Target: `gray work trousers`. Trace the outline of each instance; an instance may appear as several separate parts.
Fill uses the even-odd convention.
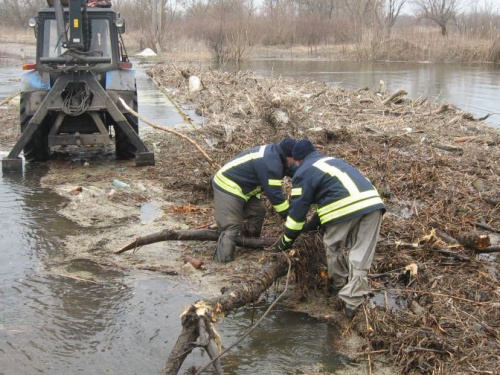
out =
[[[369,291],[368,281],[367,277],[373,258],[382,220],[382,210],[378,210],[357,218],[336,224],[326,225],[323,240],[325,245],[328,267],[328,274],[330,279],[332,279],[332,287],[336,289],[340,289],[338,296],[345,302],[347,307],[351,308],[355,308],[362,304]]]
[[[257,237],[261,236],[262,227],[266,212],[266,208],[264,202],[260,199],[254,196],[247,201],[216,189],[214,189],[214,199],[215,217],[217,225],[221,233],[219,237],[213,258],[216,262],[225,263],[234,260],[234,256],[236,245],[236,238],[239,234],[244,236]]]

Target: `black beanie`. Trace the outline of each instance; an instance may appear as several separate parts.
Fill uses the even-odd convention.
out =
[[[292,155],[292,151],[297,142],[296,140],[289,137],[287,137],[283,139],[279,144],[280,147],[284,153],[286,157],[291,157]]]
[[[310,141],[306,139],[301,139],[303,140],[298,141],[294,147],[292,151],[293,158],[296,160],[301,160],[305,158],[308,155],[316,150],[314,146]]]

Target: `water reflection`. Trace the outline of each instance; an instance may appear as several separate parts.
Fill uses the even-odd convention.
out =
[[[319,367],[324,371],[331,373],[342,369],[348,360],[336,351],[335,342],[340,333],[332,326],[314,319],[304,314],[275,309],[269,313],[256,329],[223,358],[223,365],[225,373],[230,374],[248,375],[259,374],[285,374],[310,373]],[[264,312],[266,308],[258,308],[254,311],[248,308],[244,308],[229,316],[216,327],[222,337],[224,346],[228,347],[238,340],[250,327],[252,320],[256,321]],[[201,363],[206,363],[210,361],[198,354],[199,358],[193,358]]]
[[[159,373],[165,356],[173,345],[170,341],[178,334],[180,327],[178,317],[184,305],[196,298],[180,291],[173,290],[169,281],[155,275],[127,276],[115,271],[110,271],[91,261],[66,259],[62,241],[66,235],[75,233],[80,229],[57,214],[56,209],[63,202],[60,197],[48,190],[41,188],[39,180],[45,171],[37,164],[26,164],[25,174],[2,175],[0,179],[0,228],[1,249],[0,254],[0,374],[77,373],[125,373],[130,374]]]
[[[146,73],[145,70],[149,66],[141,64],[139,69],[136,70],[136,77],[138,94],[139,112],[143,116],[150,121],[163,126],[172,126],[184,123],[184,120],[175,107],[161,91],[159,91],[157,87]],[[149,126],[141,121],[140,122],[140,126],[145,127]],[[139,66],[138,62],[134,61],[135,66]]]

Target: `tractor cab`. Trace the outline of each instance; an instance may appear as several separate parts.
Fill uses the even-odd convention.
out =
[[[121,35],[125,28],[124,22],[115,11],[108,7],[89,7],[85,4],[78,4],[77,10],[72,13],[72,6],[64,7],[50,6],[40,10],[37,17],[29,21],[34,28],[37,39],[37,56],[36,65],[38,71],[61,71],[61,66],[68,70],[84,70],[91,66],[94,72],[104,72],[119,68],[120,63],[128,63],[128,58]]]

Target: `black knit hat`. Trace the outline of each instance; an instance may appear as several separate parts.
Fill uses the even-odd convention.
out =
[[[289,137],[287,137],[283,139],[279,144],[280,147],[284,153],[286,157],[291,157],[292,155],[292,151],[297,142],[296,140]]]
[[[301,160],[305,158],[308,155],[316,150],[314,146],[310,141],[306,139],[301,139],[303,140],[298,141],[294,147],[292,151],[292,155],[295,160]]]

